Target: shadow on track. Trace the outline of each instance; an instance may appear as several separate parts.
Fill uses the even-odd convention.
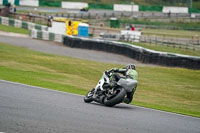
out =
[[[123,109],[134,109],[134,107],[129,106],[125,104],[119,104],[112,107],[109,107],[99,103],[94,102],[90,103],[86,103],[89,104],[105,107],[108,108]]]

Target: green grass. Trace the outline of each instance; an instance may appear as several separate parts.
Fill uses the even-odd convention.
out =
[[[169,27],[169,26],[178,28],[180,30],[193,30],[200,31],[200,23],[198,22],[183,22],[185,21],[181,22],[163,22],[155,21],[151,21],[147,19],[121,19],[120,21],[121,23],[132,24],[140,24],[145,25],[158,26],[162,28],[163,26],[163,28],[167,26]]]
[[[193,8],[200,9],[200,2],[198,1],[193,1]]]
[[[29,33],[29,31],[25,29],[21,28],[18,28],[10,26],[0,25],[0,31],[10,32],[23,34],[28,35]]]
[[[180,54],[194,56],[200,56],[200,52],[199,50],[197,51],[198,50],[195,51],[187,49],[182,48],[182,49],[175,47],[177,48],[175,48],[171,46],[170,47],[166,45],[157,44],[143,43],[139,43],[133,42],[135,43],[128,43],[130,44],[143,47],[144,48],[145,48],[157,51],[166,52]]]
[[[68,57],[51,55],[33,51],[24,48],[8,45],[9,44],[0,43],[0,79],[18,82],[31,85],[37,86],[68,92],[84,95],[88,92],[87,91],[94,87],[101,76],[102,72],[113,67],[123,67],[123,66],[114,64],[102,63],[92,61],[84,60]],[[192,70],[180,68],[154,67],[136,67],[139,74],[139,83],[132,104],[157,109],[173,112],[189,115],[193,116],[200,117],[200,70]]]

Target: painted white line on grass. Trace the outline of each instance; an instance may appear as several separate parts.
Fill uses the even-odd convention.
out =
[[[56,92],[61,93],[68,94],[76,96],[83,97],[83,95],[76,94],[67,92],[60,91],[46,88],[44,88],[36,86],[28,85],[22,83],[12,82],[14,81],[1,80],[0,78],[0,82],[4,82],[18,85],[25,86],[33,88],[35,88],[48,91]],[[169,114],[174,115],[185,117],[192,118],[200,120],[200,118],[191,116],[183,115],[184,114],[179,114],[172,112],[168,112],[160,110],[153,109],[139,106],[135,105],[133,105],[122,103],[123,104],[128,106],[135,107],[147,110],[155,111],[157,112]]]

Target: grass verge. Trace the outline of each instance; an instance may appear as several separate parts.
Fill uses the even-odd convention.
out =
[[[199,31],[195,31],[179,30],[175,30],[159,29],[143,29],[142,32],[144,35],[153,35],[167,37],[175,37],[180,38],[178,37],[185,38],[192,38],[196,39],[200,37],[200,33]]]
[[[93,87],[94,87],[101,76],[102,72],[113,67],[124,67],[120,65],[103,63],[102,63],[68,57],[58,56],[43,53],[25,49],[25,48],[8,45],[9,44],[0,43],[0,79],[18,82],[31,85],[68,92],[84,95]],[[184,114],[193,116],[200,117],[200,70],[192,70],[180,68],[152,67],[136,67],[139,74],[139,82],[138,87],[133,100],[132,104],[162,110]]]
[[[175,28],[178,28],[180,30],[192,30],[199,31],[200,29],[200,27],[199,22],[166,22],[152,21],[145,19],[120,19],[121,24],[122,23],[131,24],[138,24],[145,25],[156,26],[161,27],[163,28],[167,26]]]
[[[18,28],[10,26],[0,25],[0,31],[3,31],[16,33],[28,35],[29,33],[29,31],[25,29],[21,28]]]

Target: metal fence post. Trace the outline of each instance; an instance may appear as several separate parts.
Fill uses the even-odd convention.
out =
[[[122,19],[124,15],[122,11],[121,16]]]
[[[107,15],[105,14],[107,13],[104,13],[104,17],[105,19]]]

